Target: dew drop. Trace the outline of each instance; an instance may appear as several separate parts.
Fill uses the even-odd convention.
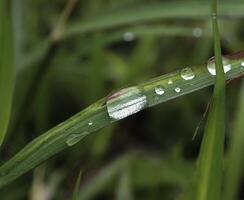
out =
[[[123,35],[123,37],[124,41],[129,42],[133,41],[135,38],[135,37],[134,33],[130,32],[125,32]]]
[[[177,87],[173,90],[175,90],[175,92],[179,93],[181,90],[179,87]]]
[[[114,120],[119,120],[138,112],[143,109],[147,106],[147,99],[145,95],[143,94],[141,90],[136,87],[128,87],[130,88],[123,89],[109,96],[107,99],[106,106],[107,104],[107,110],[110,118]]]
[[[244,69],[244,62],[241,62],[241,66],[243,67],[240,68]]]
[[[168,80],[168,84],[170,85],[174,83],[173,82],[170,78],[170,80]]]
[[[202,32],[203,32],[201,28],[197,27],[192,30],[192,35],[197,38],[201,37],[202,36]]]
[[[165,92],[162,86],[157,86],[155,89],[155,93],[159,95],[163,95]]]
[[[181,77],[185,80],[190,80],[194,78],[195,76],[195,75],[192,69],[188,67],[183,69],[182,69],[180,73]]]
[[[213,19],[217,19],[217,13],[212,13],[212,17]]]
[[[68,146],[72,146],[79,142],[79,141],[87,135],[90,133],[88,132],[85,131],[85,132],[78,134],[73,134],[69,135],[66,141],[66,143]]]
[[[207,65],[207,68],[210,74],[212,75],[216,75],[216,71],[214,59],[212,60],[210,60]],[[231,70],[231,64],[229,63],[229,59],[228,59],[224,57],[222,57],[222,60],[224,69],[224,73],[226,73]]]

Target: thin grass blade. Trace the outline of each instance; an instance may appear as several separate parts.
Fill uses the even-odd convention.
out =
[[[7,131],[10,118],[11,110],[12,99],[14,84],[14,66],[13,57],[14,59],[13,47],[12,34],[11,27],[10,14],[7,0],[1,0],[0,3],[0,146],[1,146],[4,140]]]
[[[230,148],[228,155],[228,160],[226,177],[225,182],[225,192],[224,199],[226,200],[230,200],[237,199],[238,190],[240,182],[240,180],[243,174],[244,158],[243,160],[244,142],[244,132],[243,134],[244,126],[243,120],[244,118],[244,83],[243,81],[240,93],[239,103],[237,108],[236,119],[235,124],[234,122],[233,132],[231,137],[231,141]]]
[[[81,179],[82,171],[80,171],[77,179],[76,182],[74,190],[72,197],[72,200],[78,200],[79,198],[79,188]]]
[[[221,55],[220,37],[219,34],[217,20],[217,0],[212,0],[212,18],[214,41],[215,62],[216,70],[216,77],[214,90],[213,94],[213,98],[211,103],[207,121],[205,128],[203,139],[201,146],[200,154],[198,162],[197,174],[196,191],[195,198],[193,199],[200,200],[220,200],[221,191],[221,187],[223,160],[224,139],[225,127],[225,75],[222,62]]]

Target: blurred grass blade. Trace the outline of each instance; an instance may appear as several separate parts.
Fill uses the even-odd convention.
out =
[[[116,27],[123,25],[132,25],[139,22],[143,23],[157,20],[161,19],[196,18],[204,18],[208,19],[209,13],[209,1],[195,2],[190,1],[181,3],[177,2],[169,3],[162,2],[158,3],[153,3],[145,5],[138,5],[120,10],[108,10],[98,16],[80,21],[73,24],[69,25],[55,36],[45,40],[48,42],[47,46],[51,46],[54,41],[55,37],[55,41],[74,37],[75,36],[106,29]],[[220,10],[221,16],[226,17],[237,17],[244,18],[244,2],[239,1],[234,4],[229,2],[222,2],[220,6]],[[20,63],[20,71],[24,69],[27,65],[29,66],[41,59],[45,54],[48,48],[43,47],[41,46],[39,50],[38,46],[35,51],[28,56],[24,61]],[[163,32],[163,34],[177,34],[188,35],[189,30],[182,28],[168,28],[169,30],[163,27],[163,30],[155,30],[158,31]],[[113,40],[113,38],[119,36],[109,36],[107,40]],[[147,33],[153,32],[152,28],[147,28]]]
[[[189,1],[187,2],[179,2],[165,3],[165,2],[142,5],[131,7],[121,10],[107,10],[102,14],[93,18],[86,19],[82,22],[77,23],[69,26],[61,37],[72,37],[73,35],[82,34],[99,30],[104,29],[111,28],[117,26],[125,25],[142,22],[146,22],[161,19],[171,19],[200,18],[204,18],[208,19],[210,15],[209,14],[209,1],[199,1],[195,2]],[[220,13],[222,17],[244,17],[244,3],[241,1],[233,3],[225,1],[221,3],[220,8]]]
[[[0,3],[0,104],[0,141],[0,147],[3,142],[7,131],[11,112],[12,97],[14,85],[14,66],[13,57],[14,59],[12,36],[10,16],[10,14],[7,0],[1,0]]]
[[[120,170],[122,171],[119,178],[119,181],[116,193],[116,200],[133,200],[132,190],[129,170],[128,167],[130,166],[125,166],[125,169]]]
[[[244,148],[244,125],[243,121],[244,117],[244,83],[243,81],[240,93],[239,103],[236,112],[236,120],[234,124],[233,131],[231,138],[230,151],[229,149],[228,159],[227,170],[225,182],[225,188],[224,199],[226,200],[230,200],[237,199],[238,190],[240,181],[243,174],[244,160],[243,154]]]
[[[109,97],[116,96],[114,94],[100,100],[74,116],[43,134],[32,141],[11,159],[5,163],[0,168],[0,187],[2,187],[38,165],[42,162],[59,152],[77,143],[86,136],[108,125],[114,121],[113,114],[119,113],[119,108],[123,105],[131,105],[131,102],[137,103],[139,101],[133,101],[132,96],[133,98],[138,94],[143,95],[143,99],[147,99],[146,106],[144,107],[140,107],[139,111],[144,108],[153,106],[192,92],[208,86],[214,83],[215,76],[212,76],[207,69],[206,65],[202,65],[200,66],[191,68],[190,70],[194,75],[191,74],[191,80],[187,80],[182,77],[182,70],[184,73],[186,69],[182,69],[178,71],[164,75],[144,83],[118,91],[117,94],[120,93],[123,98],[112,103]],[[241,64],[244,59],[244,52],[236,54],[239,56],[229,56],[230,60],[231,70],[225,75],[227,80],[242,76],[244,73],[244,69]],[[164,95],[160,95],[154,91],[159,87],[157,86],[164,86]],[[220,99],[217,98],[218,96],[214,98],[214,103],[219,103]],[[115,112],[108,112],[112,105]],[[222,100],[217,108],[222,105]],[[168,84],[170,80],[173,84]],[[136,106],[133,108],[137,108],[140,106]]]
[[[72,197],[72,200],[78,200],[79,198],[79,190],[81,179],[82,171],[80,171],[77,179],[76,182]]]
[[[217,20],[217,0],[212,0],[212,18],[214,41],[215,62],[216,70],[216,77],[214,90],[213,95],[213,99],[211,103],[208,117],[205,129],[202,143],[200,153],[199,161],[197,170],[196,195],[194,199],[199,200],[219,200],[221,199],[220,195],[223,163],[224,135],[225,131],[225,76],[221,56],[221,50],[219,34]]]
[[[82,187],[79,193],[79,200],[85,200],[94,198],[94,197],[111,184],[115,179],[118,175],[121,169],[123,169],[127,164],[133,160],[134,152],[128,152],[118,157],[117,159],[110,163],[98,172],[98,174]]]

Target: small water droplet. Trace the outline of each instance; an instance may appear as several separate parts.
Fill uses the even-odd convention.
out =
[[[107,110],[109,115],[111,119],[117,120],[122,119],[128,116],[138,112],[143,109],[147,106],[147,99],[145,95],[143,94],[141,90],[136,87],[131,87],[129,88],[123,89],[109,96],[106,103],[107,105]]]
[[[171,85],[169,84],[173,84],[173,82],[170,78],[170,80],[168,80],[168,84]]]
[[[201,37],[203,32],[201,28],[197,27],[192,30],[192,35],[197,38]]]
[[[181,90],[179,87],[176,87],[175,90],[175,92],[179,93]]]
[[[89,126],[93,125],[93,123],[94,122],[90,121],[88,123]]]
[[[157,86],[155,89],[155,93],[159,95],[163,95],[165,92],[162,86]]]
[[[212,75],[216,75],[216,72],[215,63],[214,59],[212,59],[208,62],[207,67],[207,68],[210,74]],[[222,57],[222,61],[224,69],[224,73],[226,73],[231,70],[231,65],[229,59],[228,59],[224,57]]]
[[[79,142],[79,141],[87,135],[90,133],[88,132],[85,131],[85,132],[78,134],[73,134],[69,135],[66,141],[66,143],[68,146],[72,146]]]
[[[190,80],[194,78],[195,76],[195,75],[192,69],[188,67],[183,69],[182,69],[180,73],[181,77],[185,80]]]
[[[124,41],[129,42],[133,41],[135,38],[135,37],[134,33],[130,32],[125,32],[123,35],[123,37]]]
[[[240,68],[244,69],[244,62],[241,62],[241,66],[243,67]]]

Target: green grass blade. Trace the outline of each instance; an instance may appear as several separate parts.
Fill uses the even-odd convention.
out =
[[[10,15],[8,7],[8,1],[6,0],[1,0],[0,3],[0,51],[1,49],[0,56],[0,100],[1,104],[0,115],[0,147],[3,142],[7,131],[10,117],[12,100],[12,97],[14,85],[14,68],[13,57],[14,59],[12,36],[11,26]]]
[[[113,183],[113,182],[118,175],[122,168],[123,169],[129,163],[133,161],[134,157],[133,159],[135,153],[133,152],[127,152],[119,157],[111,163],[110,163],[98,172],[98,174],[82,187],[80,191],[79,200],[85,200],[94,198],[100,192],[106,188],[109,184]]]
[[[128,170],[129,166],[126,166],[125,169],[120,170],[122,171],[120,175],[116,192],[116,200],[132,200],[135,198],[133,198],[131,182],[130,170],[129,169]]]
[[[211,103],[208,117],[207,122],[205,128],[203,139],[201,147],[199,161],[197,171],[196,194],[194,199],[199,200],[219,200],[221,199],[220,195],[222,175],[223,161],[224,137],[225,129],[225,76],[221,56],[221,51],[220,40],[217,21],[217,4],[216,0],[212,0],[212,18],[214,41],[215,62],[216,68],[216,77],[214,90],[213,95],[213,99]]]
[[[79,188],[81,180],[82,171],[80,171],[77,179],[76,182],[74,190],[72,197],[72,200],[78,200],[79,198]]]
[[[244,117],[244,83],[243,81],[242,86],[240,92],[239,104],[238,109],[236,115],[236,120],[234,124],[233,131],[231,138],[230,151],[229,149],[228,158],[227,171],[226,175],[225,184],[225,188],[224,199],[226,200],[230,200],[237,199],[238,190],[240,181],[243,174],[244,158],[243,160],[244,142],[244,133],[243,135],[244,125],[243,121]]]
[[[111,114],[109,115],[107,106],[113,106],[111,102],[112,94],[109,98],[105,98],[92,105],[61,124],[48,131],[31,142],[11,159],[0,167],[0,187],[4,186],[23,174],[35,167],[45,160],[59,152],[75,144],[81,140],[86,136],[98,130],[114,121],[114,119]],[[215,79],[208,71],[206,65],[202,65],[197,67],[191,68],[195,76],[190,80],[186,80],[182,78],[182,70],[167,74],[142,84],[132,87],[135,91],[140,91],[147,100],[146,108],[195,91],[213,84]],[[238,54],[238,56],[229,56],[230,59],[231,69],[226,75],[226,79],[233,79],[237,77],[242,76],[244,72],[244,68],[241,64],[244,60],[243,54]],[[117,100],[117,105],[116,103],[113,108],[133,102],[136,104],[138,102],[131,99],[134,94],[130,87],[119,92],[128,91],[121,100]],[[155,88],[159,86],[164,87],[164,95],[159,95],[155,92]],[[137,108],[139,107],[136,105],[132,104],[132,107]],[[142,109],[146,107],[141,107]]]

